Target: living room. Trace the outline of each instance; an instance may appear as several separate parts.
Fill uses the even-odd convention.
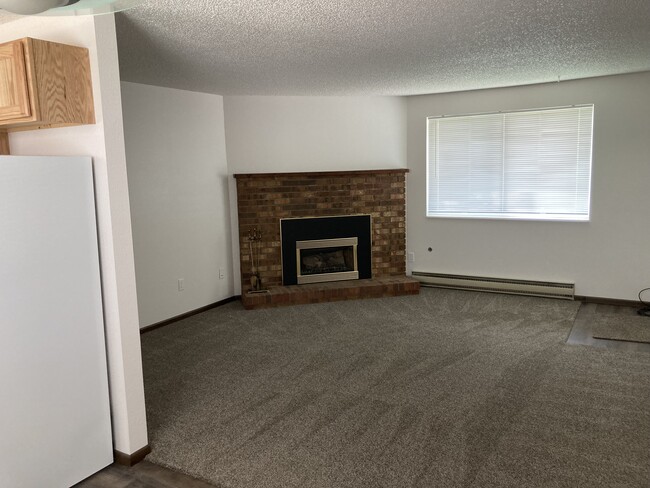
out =
[[[624,7],[537,4],[435,5],[317,5],[238,4],[187,6],[148,2],[110,18],[25,18],[2,24],[2,41],[28,36],[87,46],[91,53],[97,125],[10,133],[11,154],[84,154],[93,155],[113,424],[113,451],[131,461],[148,459],[128,469],[113,464],[86,483],[136,482],[176,486],[590,486],[645,486],[649,480],[648,343],[594,339],[590,331],[598,316],[633,317],[650,282],[647,227],[650,94],[648,8],[640,2]],[[581,109],[592,106],[587,211],[576,219],[432,216],[431,123],[466,116]],[[370,208],[382,200],[361,188],[348,192],[368,202],[368,209],[300,210],[299,217],[369,214],[393,222],[399,238],[386,253],[402,267],[372,265],[373,277],[419,278],[420,293],[357,300],[337,291],[318,303],[244,310],[256,275],[262,290],[281,287],[281,240],[263,221],[287,203],[257,195],[259,214],[241,216],[241,183],[246,178],[278,178],[295,173],[301,175],[305,205],[317,205],[311,180],[338,174],[348,183],[396,173],[402,214]],[[468,279],[571,285],[571,300],[426,287],[429,274]],[[259,247],[270,262],[259,264],[250,229],[261,230]]]

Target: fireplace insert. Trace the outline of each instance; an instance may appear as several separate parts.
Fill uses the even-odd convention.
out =
[[[355,279],[359,278],[357,257],[358,237],[346,238],[296,241],[296,258],[297,284]]]
[[[347,280],[367,278],[371,278],[371,220],[369,215],[350,215],[352,216],[281,219],[283,285],[285,285]]]

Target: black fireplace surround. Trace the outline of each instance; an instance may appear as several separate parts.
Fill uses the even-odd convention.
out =
[[[281,229],[282,275],[283,285],[297,285],[296,241],[300,241],[354,237],[358,238],[357,253],[359,279],[372,278],[371,257],[371,215],[352,215],[346,216],[311,218],[281,219],[280,224]]]

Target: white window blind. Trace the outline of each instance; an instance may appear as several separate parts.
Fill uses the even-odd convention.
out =
[[[427,165],[427,216],[589,221],[593,112],[593,105],[564,108],[432,118],[428,118]]]

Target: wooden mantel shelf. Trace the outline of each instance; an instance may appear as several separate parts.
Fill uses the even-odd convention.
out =
[[[233,176],[238,179],[251,178],[263,178],[286,177],[329,177],[352,176],[377,175],[382,174],[404,174],[409,172],[409,169],[405,168],[397,168],[393,169],[358,170],[346,171],[333,171],[311,172],[295,172],[273,173],[262,173],[234,174]]]

